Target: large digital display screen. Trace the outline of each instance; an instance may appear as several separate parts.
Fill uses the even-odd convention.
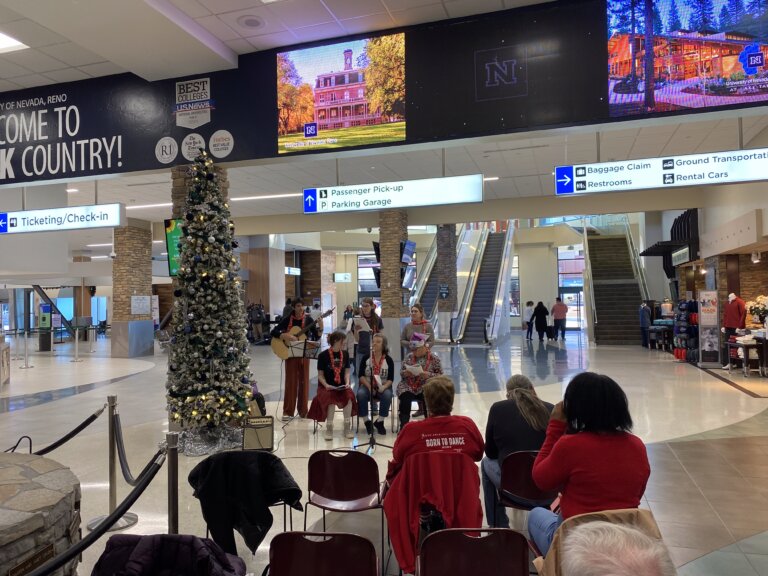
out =
[[[278,150],[279,154],[364,146],[403,141],[406,137],[405,100],[405,34],[400,33],[277,53],[277,98]]]
[[[744,0],[608,0],[608,68],[609,114],[613,117],[735,105],[741,106],[768,101],[768,70],[766,63],[768,52],[768,4]],[[654,50],[645,50],[652,45]]]

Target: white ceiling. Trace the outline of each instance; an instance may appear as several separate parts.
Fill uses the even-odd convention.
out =
[[[29,45],[29,49],[0,55],[0,92],[130,71],[148,81],[234,67],[236,55],[270,48],[540,3],[535,0],[307,0],[119,0],[0,0],[0,30]],[[738,115],[742,116],[742,143],[744,147],[768,146],[768,116],[754,110],[604,125],[445,143],[445,175],[480,173],[500,179],[486,184],[486,199],[520,198],[553,194],[552,169],[557,165],[736,149],[740,146]],[[229,169],[231,198],[298,193],[305,187],[337,184],[337,160],[339,182],[349,184],[443,176],[443,151],[434,144],[310,157],[287,157]],[[131,217],[157,222],[170,216],[170,207],[130,209],[134,206],[170,202],[170,174],[160,172],[99,180],[99,202],[125,202]],[[281,215],[301,212],[300,197],[232,202],[234,217]],[[71,249],[83,249],[87,243],[109,242],[108,231],[71,234]],[[94,203],[93,181],[70,183],[80,191],[69,195],[70,204]]]

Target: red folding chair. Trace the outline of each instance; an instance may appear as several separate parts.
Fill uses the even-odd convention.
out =
[[[269,556],[270,563],[261,576],[306,576],[310,574],[314,576],[379,576],[378,563],[374,545],[367,539],[359,535],[342,533],[287,532],[276,535],[271,542]]]
[[[470,574],[476,574],[486,576],[529,576],[528,544],[524,535],[512,529],[469,529],[455,528],[441,530],[430,534],[423,540],[418,561],[418,576],[464,576]]]
[[[306,531],[308,509],[310,505],[320,508],[323,512],[323,532],[326,531],[325,511],[345,513],[379,509],[381,514],[381,555],[384,560],[384,511],[382,501],[382,485],[379,480],[379,472],[377,462],[370,456],[360,452],[345,450],[319,450],[310,456],[308,464],[308,499],[306,503],[304,519],[304,527]]]

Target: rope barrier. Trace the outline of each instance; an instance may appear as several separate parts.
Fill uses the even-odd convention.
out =
[[[60,439],[45,448],[42,449],[35,452],[36,455],[45,455],[49,453],[67,442],[78,434],[92,423],[103,413],[107,406],[105,403],[101,408],[97,410],[79,425]]]
[[[113,416],[114,422],[114,433],[116,446],[117,450],[118,458],[123,476],[127,484],[131,486],[136,486],[143,476],[151,466],[152,462],[151,460],[135,479],[132,474],[129,467],[126,456],[119,413],[115,413]]]
[[[137,485],[119,505],[82,540],[45,564],[26,575],[28,576],[48,576],[82,553],[112,527],[131,507],[146,489],[162,466],[166,458],[164,453],[158,453],[153,459],[145,474],[140,478]]]
[[[50,445],[33,453],[42,456],[47,454],[64,444],[73,438],[92,423],[103,413],[107,406],[105,403],[101,408],[97,410],[71,431]],[[4,451],[7,453],[15,451],[24,438],[29,441],[29,453],[33,455],[32,448],[32,441],[30,437],[25,435],[20,438],[14,446]]]
[[[21,444],[24,439],[27,439],[29,443],[29,452],[31,455],[32,451],[32,440],[30,436],[24,435],[25,436],[21,436],[13,447],[9,448],[4,451],[5,453],[9,453],[15,452],[16,448]]]

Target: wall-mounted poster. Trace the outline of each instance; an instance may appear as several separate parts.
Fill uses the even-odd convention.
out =
[[[608,0],[608,71],[609,109],[611,117],[725,106],[741,106],[768,101],[768,69],[765,64],[768,53],[768,4],[764,2],[724,0],[693,1],[683,0]],[[654,45],[652,52],[645,48]]]
[[[405,35],[400,33],[277,53],[278,150],[279,154],[381,144],[406,140],[405,108]]]

